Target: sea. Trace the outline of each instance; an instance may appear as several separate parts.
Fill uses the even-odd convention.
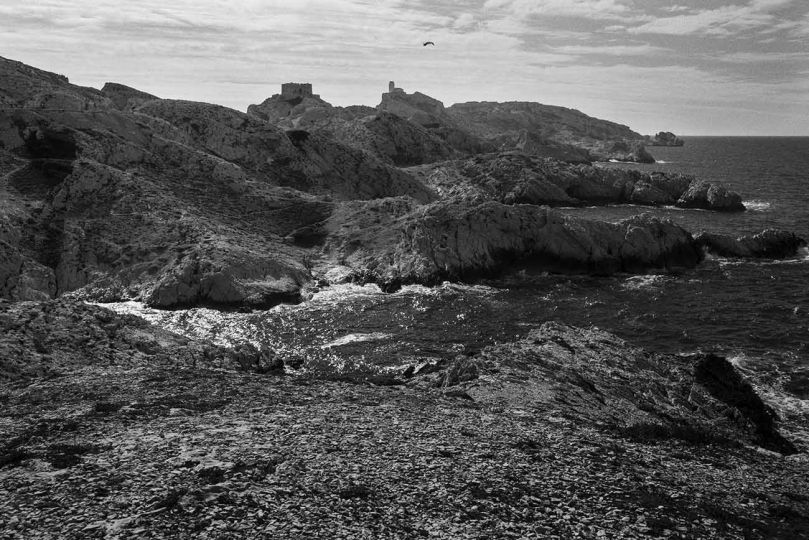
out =
[[[740,260],[709,256],[696,268],[676,274],[656,273],[603,277],[538,274],[516,267],[497,279],[471,284],[445,283],[437,287],[408,286],[395,293],[384,293],[374,285],[341,285],[311,291],[306,302],[250,313],[220,312],[203,308],[180,311],[157,311],[130,302],[109,307],[133,313],[183,334],[211,339],[226,346],[246,340],[275,350],[283,355],[304,357],[348,369],[369,366],[393,367],[476,352],[491,344],[517,340],[545,321],[558,321],[572,325],[609,330],[634,345],[657,353],[678,354],[713,351],[730,359],[783,414],[809,421],[809,253],[805,249],[795,257],[778,261]],[[567,214],[613,222],[644,212],[672,220],[695,234],[703,230],[734,235],[754,234],[768,228],[785,229],[809,240],[809,137],[685,137],[684,147],[652,147],[656,164],[605,163],[598,166],[692,174],[740,193],[747,210],[733,214],[670,207],[654,208],[631,205],[560,209]]]

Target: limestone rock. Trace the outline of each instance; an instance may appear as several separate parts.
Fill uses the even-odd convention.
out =
[[[734,192],[730,192],[725,188],[721,186],[703,181],[696,181],[691,183],[687,191],[681,195],[677,202],[677,206],[685,208],[700,208],[721,211],[743,211],[745,208],[742,202],[741,196]]]
[[[409,94],[400,89],[383,94],[381,103],[376,107],[380,111],[384,111],[395,115],[424,128],[458,152],[466,154],[475,154],[493,149],[492,145],[486,143],[469,131],[462,129],[440,101],[419,92]]]
[[[772,229],[767,229],[757,234],[734,237],[727,235],[706,232],[702,232],[695,237],[695,241],[709,252],[724,257],[751,258],[773,258],[777,259],[795,256],[799,249],[807,245],[805,240],[788,231]]]
[[[149,101],[159,99],[155,96],[119,83],[108,82],[101,88],[101,93],[110,99],[113,106],[118,109],[123,110],[132,110]]]
[[[620,431],[632,433],[644,426],[651,432],[655,426],[672,437],[689,437],[705,444],[708,438],[737,440],[787,454],[796,452],[795,446],[778,432],[777,415],[764,403],[744,377],[725,359],[707,353],[684,356],[649,354],[602,330],[576,328],[557,322],[546,322],[518,341],[491,346],[463,362],[488,375],[471,382],[457,381],[479,405],[508,409],[531,409],[549,407],[562,411],[565,417],[599,425],[613,425]],[[451,363],[448,372],[457,366]]]
[[[580,205],[634,203],[654,206],[678,204],[678,199],[689,190],[692,184],[698,182],[694,177],[680,174],[653,173],[566,163],[551,159],[527,156],[520,153],[505,153],[481,155],[471,158],[438,163],[409,169],[410,173],[444,197],[460,196],[475,199],[491,199],[510,204],[521,203],[573,206]]]
[[[647,144],[654,146],[673,146],[678,147],[684,145],[684,141],[671,132],[666,132],[662,131],[651,137],[647,137]]]
[[[635,272],[653,268],[670,269],[695,266],[702,257],[690,234],[672,223],[644,215],[613,224],[566,217],[547,208],[530,205],[508,205],[492,202],[476,203],[468,200],[444,201],[415,208],[406,201],[393,199],[366,203],[354,203],[340,208],[328,221],[329,236],[324,249],[330,261],[352,267],[357,279],[376,282],[389,289],[408,283],[432,284],[444,280],[471,280],[519,264],[540,271],[596,273]]]
[[[485,140],[495,142],[500,150],[518,149],[530,154],[542,157],[551,157],[575,162],[595,160],[607,161],[611,160],[653,163],[654,159],[643,147],[643,137],[626,126],[588,116],[576,110],[530,102],[469,102],[454,105],[446,110],[460,128]]]

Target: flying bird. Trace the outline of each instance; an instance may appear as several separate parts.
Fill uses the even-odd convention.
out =
[[[423,43],[423,46],[427,47],[425,46],[431,45],[435,46],[435,43],[431,41],[427,41]]]

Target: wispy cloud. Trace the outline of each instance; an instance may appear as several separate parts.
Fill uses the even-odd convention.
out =
[[[676,10],[685,13],[667,17],[661,17],[630,29],[629,32],[637,34],[662,34],[679,35],[700,34],[718,36],[731,36],[748,29],[766,28],[775,24],[779,21],[777,11],[793,4],[796,0],[753,0],[743,5],[731,4],[712,9]]]
[[[593,19],[623,19],[636,13],[623,0],[487,0],[483,7],[494,10],[504,10],[519,16],[536,15],[567,17],[581,17]]]

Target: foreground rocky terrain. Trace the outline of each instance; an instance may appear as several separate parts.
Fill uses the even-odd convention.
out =
[[[72,301],[0,303],[0,335],[4,380],[0,390],[0,534],[5,538],[444,538],[803,538],[809,531],[808,460],[781,431],[781,422],[726,360],[712,356],[676,357],[647,354],[604,332],[547,323],[530,331],[523,339],[490,347],[473,357],[416,366],[385,375],[373,372],[342,374],[321,364],[278,371],[198,342],[170,334],[136,319]]]

